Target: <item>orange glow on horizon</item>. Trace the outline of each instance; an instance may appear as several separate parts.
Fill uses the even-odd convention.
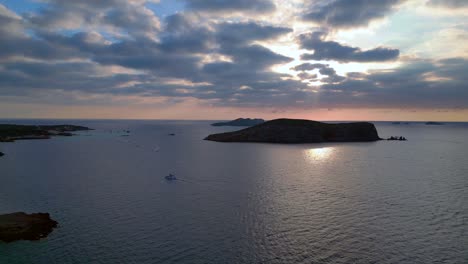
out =
[[[468,122],[468,109],[385,109],[367,108],[345,109],[297,109],[259,108],[243,108],[212,106],[206,105],[194,99],[171,105],[155,103],[154,104],[136,105],[84,106],[7,103],[0,104],[0,118],[40,118],[63,119],[145,119],[200,120],[229,120],[241,117],[260,118],[268,120],[279,118],[288,118],[305,119],[321,121],[425,121]]]

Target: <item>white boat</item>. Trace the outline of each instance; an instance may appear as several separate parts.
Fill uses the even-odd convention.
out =
[[[169,181],[177,180],[178,179],[174,176],[176,175],[170,174],[166,176],[165,175],[165,179]]]

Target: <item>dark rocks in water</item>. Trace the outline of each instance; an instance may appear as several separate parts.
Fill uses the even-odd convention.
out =
[[[436,122],[427,122],[424,124],[429,125],[444,125],[444,123]]]
[[[215,123],[211,124],[213,126],[254,126],[265,122],[265,120],[261,119],[240,118],[239,118],[231,121]]]
[[[90,128],[82,126],[68,125],[20,125],[4,124],[0,124],[0,142],[12,142],[16,140],[43,139],[48,139],[52,136],[72,136],[73,134],[69,132],[80,131],[84,131],[91,130]]]
[[[406,141],[408,140],[404,137],[400,136],[401,137],[395,137],[393,136],[389,138],[386,140],[391,141]]]
[[[27,214],[22,212],[0,215],[0,241],[6,242],[10,242],[20,240],[38,240],[45,237],[52,232],[53,228],[57,227],[58,223],[50,218],[50,215],[47,213],[41,213]]]
[[[255,142],[278,143],[309,143],[332,142],[367,142],[380,140],[376,129],[373,123],[363,122],[332,124],[308,120],[290,119],[276,119],[258,125],[233,132],[222,133],[209,135],[205,140],[221,142]]]
[[[0,157],[4,156],[5,154],[2,152],[0,152]]]
[[[170,133],[167,135],[171,136],[175,136],[175,133]]]

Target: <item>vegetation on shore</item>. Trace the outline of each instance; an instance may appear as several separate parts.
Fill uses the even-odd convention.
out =
[[[47,139],[53,136],[72,136],[71,132],[80,131],[90,130],[90,128],[82,126],[68,125],[24,125],[4,124],[0,124],[0,142],[12,142],[16,140],[37,139]]]

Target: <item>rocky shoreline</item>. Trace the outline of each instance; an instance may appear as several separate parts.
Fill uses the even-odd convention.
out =
[[[39,213],[27,214],[23,212],[15,212],[17,213],[6,214],[0,215],[0,240],[7,243],[19,240],[38,240],[47,237],[59,223],[52,219],[48,213]]]
[[[223,142],[252,142],[275,143],[311,143],[334,142],[368,142],[381,140],[373,123],[366,122],[344,123],[336,124],[324,123],[315,121],[295,119],[276,119],[251,127],[237,131],[210,135],[204,140]]]
[[[49,213],[39,213],[27,214],[23,212],[18,212],[14,213],[0,215],[0,241],[7,242],[11,242],[19,240],[39,240],[48,236],[58,224],[55,220],[51,219]],[[0,142],[13,142],[17,140],[29,140],[48,139],[54,136],[73,136],[71,132],[92,130],[90,128],[82,126],[68,125],[24,125],[0,124]],[[0,152],[0,157],[5,155],[4,153]]]
[[[53,136],[70,136],[74,135],[70,132],[80,131],[84,131],[91,130],[90,128],[82,126],[68,125],[22,125],[4,124],[0,124],[0,142],[13,142],[17,140],[29,140],[44,139],[48,139]]]

